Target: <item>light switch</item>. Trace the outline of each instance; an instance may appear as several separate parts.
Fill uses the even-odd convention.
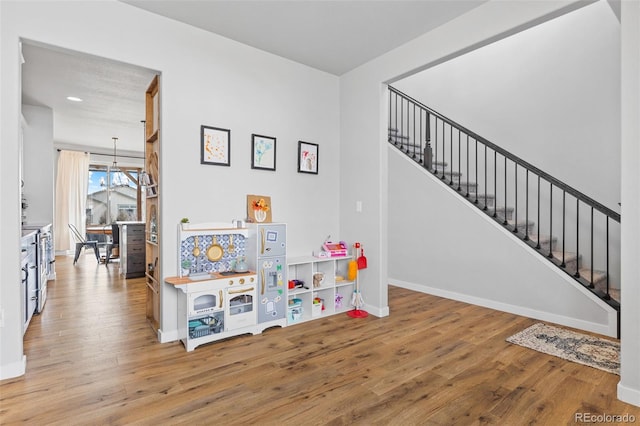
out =
[[[356,201],[356,212],[362,212],[362,202],[360,201]]]

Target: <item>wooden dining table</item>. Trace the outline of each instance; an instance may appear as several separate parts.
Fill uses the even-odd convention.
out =
[[[87,239],[89,239],[89,235],[106,235],[107,240],[103,242],[99,239],[101,244],[109,244],[111,240],[112,233],[112,225],[107,225],[95,226],[87,226],[86,231]],[[115,246],[111,253],[110,259],[115,259],[119,258],[119,247]]]
[[[106,225],[102,226],[87,226],[86,229],[86,234],[97,234],[112,235],[112,226],[110,225]]]

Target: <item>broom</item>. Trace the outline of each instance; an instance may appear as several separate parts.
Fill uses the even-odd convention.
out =
[[[359,279],[357,269],[356,271],[356,282],[354,291],[352,295],[351,305],[354,306],[354,309],[347,312],[348,316],[355,318],[364,318],[368,316],[368,313],[360,308],[364,306],[364,301],[361,294],[359,284]],[[364,267],[366,267],[366,258],[361,254],[358,260],[358,269],[364,269],[360,267],[360,259],[364,259]],[[356,250],[361,247],[359,243],[355,243]]]

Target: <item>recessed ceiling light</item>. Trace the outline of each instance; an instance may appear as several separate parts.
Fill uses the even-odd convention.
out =
[[[66,99],[70,101],[77,102],[81,102],[84,101],[80,98],[73,96],[68,96]]]

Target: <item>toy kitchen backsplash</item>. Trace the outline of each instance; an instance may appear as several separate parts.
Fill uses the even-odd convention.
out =
[[[246,239],[244,235],[229,233],[231,234],[213,235],[207,235],[191,236],[181,241],[180,253],[180,257],[183,261],[188,260],[190,264],[189,271],[193,274],[208,272],[223,272],[233,270],[238,259],[246,257],[245,250]],[[208,252],[213,246],[218,254],[221,247],[222,255],[217,261],[211,261],[208,256]]]

